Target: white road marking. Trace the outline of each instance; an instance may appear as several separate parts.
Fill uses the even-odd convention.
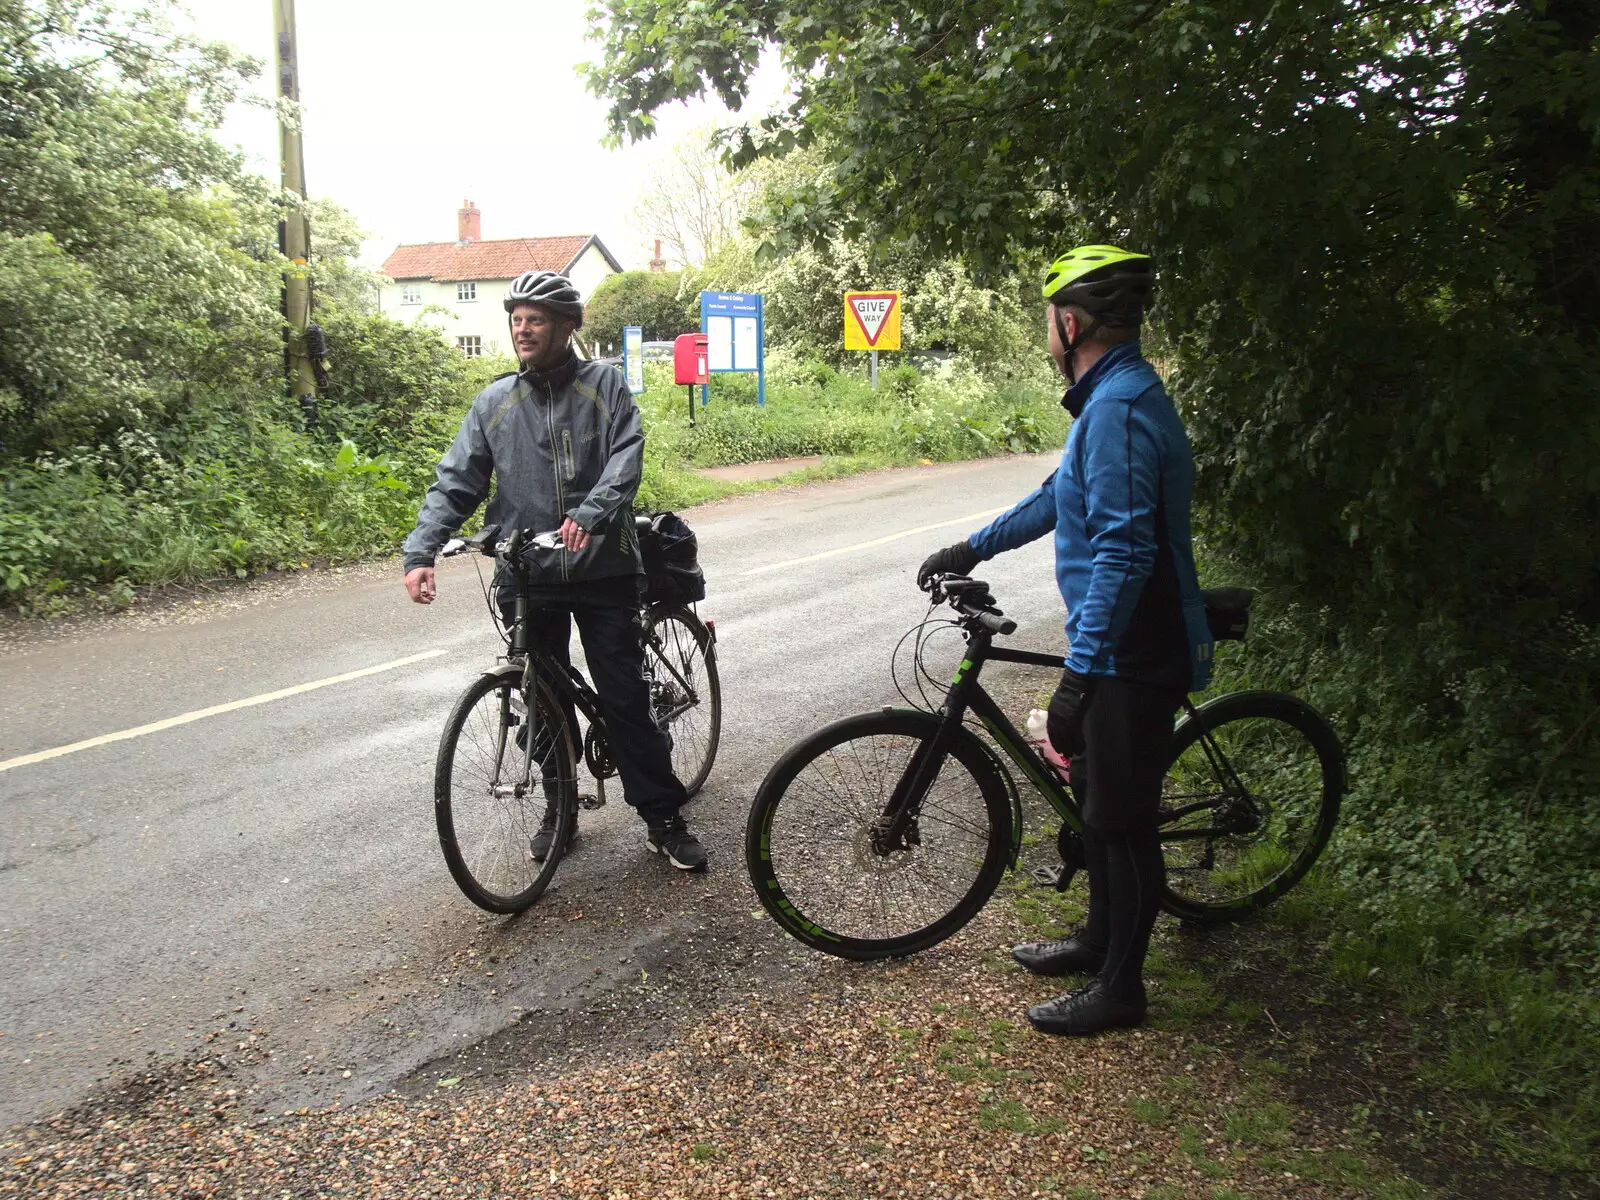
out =
[[[904,530],[875,539],[802,557],[766,565],[743,572],[742,576],[751,576],[817,561],[882,545],[929,531],[972,522],[1008,511],[1013,506],[1007,505],[945,521]]]
[[[440,649],[420,653],[366,668],[190,712],[122,731],[107,734],[59,747],[0,761],[0,772],[48,760],[79,751],[154,733],[210,717],[282,699],[409,665],[444,655],[447,651]]]

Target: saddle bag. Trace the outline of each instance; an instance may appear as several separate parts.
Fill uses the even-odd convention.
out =
[[[698,562],[698,547],[696,535],[676,513],[665,511],[648,514],[648,526],[641,528],[639,537],[646,578],[646,596],[649,603],[689,604],[706,598],[706,586],[703,573]]]
[[[1244,641],[1248,630],[1251,604],[1255,593],[1249,589],[1234,587],[1201,590],[1207,624],[1214,641]]]

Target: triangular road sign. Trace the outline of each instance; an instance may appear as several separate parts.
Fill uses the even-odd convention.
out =
[[[847,329],[846,346],[852,348],[851,343],[859,339],[850,335],[859,331],[860,348],[877,349],[899,349],[899,330],[898,311],[900,293],[891,291],[876,292],[850,292],[846,294],[846,307],[855,324],[856,330]]]

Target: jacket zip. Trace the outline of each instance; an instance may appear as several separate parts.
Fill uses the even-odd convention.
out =
[[[547,406],[546,410],[547,424],[554,466],[554,474],[558,499],[558,519],[564,519],[566,510],[562,480],[563,472],[553,419],[554,390],[553,384],[547,384]],[[563,583],[570,583],[567,554],[563,550],[558,557]]]

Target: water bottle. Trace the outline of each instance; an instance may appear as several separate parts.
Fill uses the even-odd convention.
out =
[[[1026,735],[1036,750],[1058,773],[1064,780],[1068,777],[1068,763],[1049,742],[1047,730],[1048,713],[1036,708],[1029,712],[1026,723]]]

